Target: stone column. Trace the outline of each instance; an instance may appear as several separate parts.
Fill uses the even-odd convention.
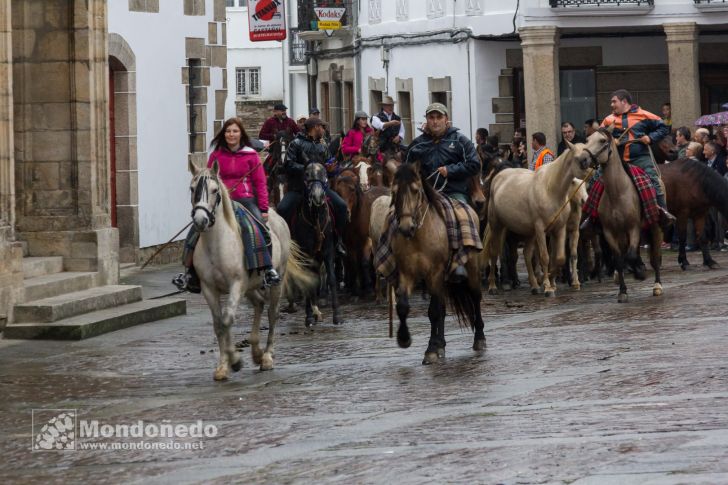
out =
[[[668,52],[670,91],[670,101],[672,108],[672,123],[673,129],[682,126],[692,127],[695,120],[701,115],[698,59],[698,28],[696,23],[691,22],[673,23],[663,25],[666,36]]]
[[[530,137],[533,133],[542,132],[546,135],[548,147],[555,151],[558,144],[560,131],[560,95],[558,45],[559,35],[558,28],[552,26],[523,27],[519,31],[523,53],[523,67],[525,94],[526,127],[528,138],[527,143],[529,147],[529,161],[532,154],[530,146]]]
[[[22,251],[20,246],[14,242],[15,218],[15,182],[14,159],[13,126],[12,53],[11,0],[0,0],[0,332],[4,327],[7,321],[12,319],[13,304],[22,299],[23,286],[22,265]]]
[[[41,2],[12,2],[14,77],[15,81],[16,209],[18,238],[27,241],[30,256],[64,256],[64,269],[75,271],[98,271],[100,284],[115,283],[118,279],[118,232],[110,226],[110,204],[108,106],[108,67],[106,2],[102,0],[45,0]]]

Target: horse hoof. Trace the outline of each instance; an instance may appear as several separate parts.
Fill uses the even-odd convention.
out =
[[[710,269],[719,269],[720,267],[718,263],[713,260],[712,260],[705,263],[704,262],[704,266],[708,267]]]
[[[531,294],[534,295],[538,295],[539,293],[539,289],[537,288],[532,288],[531,290]]]
[[[485,350],[486,346],[486,340],[484,339],[478,339],[474,341],[473,348],[474,351],[480,351]]]
[[[579,284],[574,284],[576,285],[572,285],[572,289],[575,291],[580,291],[581,289],[581,285]]]
[[[268,353],[267,353],[263,355],[262,361],[260,365],[260,369],[261,371],[265,371],[272,370],[273,368],[273,360],[272,356]]]
[[[315,322],[316,321],[314,317],[306,317],[305,324],[305,325],[307,328],[312,326]]]
[[[663,290],[660,286],[660,288],[653,288],[653,296],[662,296],[663,292]]]
[[[441,347],[437,349],[437,355],[439,359],[441,359],[445,358],[445,348],[443,347]]]
[[[624,303],[628,302],[628,295],[625,293],[623,293],[618,295],[618,302],[620,303]]]
[[[237,362],[231,365],[231,368],[233,372],[238,372],[242,369],[243,365],[243,362],[242,358],[239,357]]]
[[[227,369],[225,369],[219,368],[215,370],[213,377],[215,381],[223,381],[228,380],[229,376]]]
[[[548,290],[544,292],[544,296],[547,298],[555,297],[555,290]]]
[[[646,271],[643,267],[639,267],[634,269],[633,273],[635,280],[642,281],[644,281],[647,277]]]
[[[488,294],[491,295],[496,295],[498,294],[498,290],[495,288],[491,288],[488,290]]]
[[[429,365],[437,363],[439,360],[438,352],[426,352],[424,358],[422,362],[423,365]]]
[[[340,318],[338,317],[334,317],[332,320],[333,324],[336,325],[340,325],[344,323],[344,321]]]
[[[262,353],[259,349],[257,350],[252,350],[251,355],[252,353],[252,359],[254,364],[256,365],[260,365],[262,357]]]

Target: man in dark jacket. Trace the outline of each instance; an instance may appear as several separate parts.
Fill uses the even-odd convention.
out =
[[[380,104],[382,109],[378,114],[372,117],[371,123],[373,128],[380,131],[380,151],[384,153],[390,151],[397,151],[405,135],[405,129],[400,116],[394,114],[394,99],[390,96],[385,96],[383,100]]]
[[[304,173],[306,166],[310,163],[319,163],[323,165],[329,156],[326,146],[320,142],[324,134],[324,124],[319,118],[309,118],[304,124],[305,133],[299,133],[288,146],[284,167],[288,183],[288,189],[283,198],[275,209],[286,221],[290,226],[295,211],[303,201],[305,188],[304,179]],[[345,229],[348,217],[346,204],[336,192],[326,187],[326,194],[331,203],[333,209],[335,230],[337,237],[336,251],[345,256],[345,250],[341,240],[341,235]]]
[[[567,141],[573,144],[580,143],[585,143],[585,139],[580,135],[576,133],[575,126],[571,122],[567,121],[561,124],[562,139],[557,148],[557,157],[561,155],[567,148],[566,141]]]
[[[468,185],[468,179],[478,173],[480,169],[480,162],[473,143],[456,128],[449,126],[448,110],[442,103],[433,103],[426,108],[427,125],[424,133],[418,137],[410,144],[406,161],[410,163],[419,162],[422,174],[438,190],[445,185],[441,193],[469,204]],[[436,172],[440,175],[428,177]]]
[[[449,125],[449,115],[447,107],[440,103],[432,103],[426,109],[426,126],[423,134],[418,137],[410,144],[406,159],[406,163],[419,163],[421,176],[437,190],[450,197],[466,204],[470,204],[468,186],[468,179],[479,173],[480,169],[480,161],[473,143],[457,129]],[[468,276],[467,271],[463,265],[459,264],[449,276],[450,281],[465,281]]]
[[[258,138],[262,140],[274,141],[279,132],[284,131],[288,133],[288,139],[292,138],[299,132],[299,128],[296,122],[287,116],[287,107],[282,104],[275,104],[273,111],[273,116],[267,119],[261,128]]]

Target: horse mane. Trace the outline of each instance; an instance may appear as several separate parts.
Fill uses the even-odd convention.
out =
[[[673,163],[680,164],[680,172],[693,178],[700,187],[707,198],[721,213],[726,218],[728,218],[728,181],[713,169],[701,162],[689,159],[682,159]]]
[[[399,185],[406,185],[419,182],[423,189],[428,203],[433,205],[438,213],[444,220],[444,216],[441,205],[439,200],[441,196],[427,181],[422,179],[418,171],[413,164],[408,163],[404,163],[396,170],[394,177],[394,184]],[[402,191],[397,191],[398,199]],[[392,202],[396,205],[396,202],[393,198]]]

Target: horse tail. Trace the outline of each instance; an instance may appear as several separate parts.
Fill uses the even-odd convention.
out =
[[[724,218],[728,219],[728,181],[715,170],[700,162],[688,159],[683,162],[682,171],[691,174],[698,184],[711,205],[717,208]]]
[[[307,295],[311,294],[318,288],[319,280],[318,274],[310,270],[313,265],[311,258],[307,256],[296,242],[291,239],[289,249],[289,253],[285,273],[282,284],[282,291],[284,296],[288,298],[294,298],[298,295]]]
[[[476,324],[480,310],[480,286],[476,289],[470,287],[469,283],[467,282],[449,283],[446,284],[447,293],[450,304],[455,313],[458,323],[462,327],[466,325],[472,330],[475,330]]]

